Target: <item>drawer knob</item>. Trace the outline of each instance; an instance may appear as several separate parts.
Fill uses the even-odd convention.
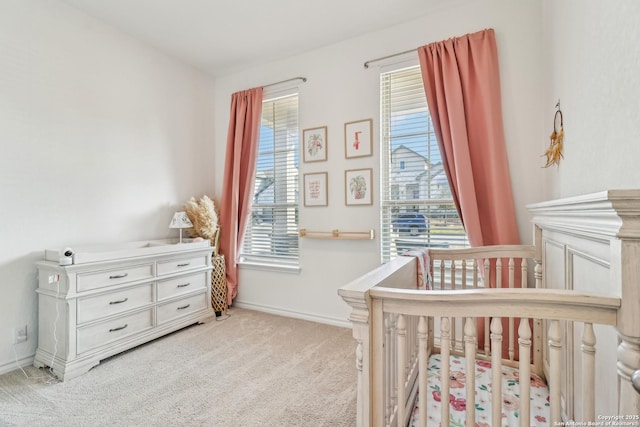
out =
[[[187,308],[190,307],[190,304],[186,304],[188,305],[182,306],[177,308],[177,310],[182,310]]]
[[[118,304],[123,303],[129,300],[127,299],[129,298],[125,298],[121,300],[113,301],[109,302],[110,305]]]
[[[117,331],[122,330],[128,327],[128,324],[125,324],[125,325],[118,327],[110,329],[109,328],[109,332],[113,332]]]
[[[128,276],[128,273],[122,273],[124,274],[113,275],[109,276],[109,279],[116,279],[123,278]]]
[[[177,267],[185,267],[190,265],[190,264],[188,261],[187,263],[183,263],[177,264]]]
[[[184,284],[178,284],[177,287],[180,288],[186,287],[190,285],[190,283],[186,283]]]

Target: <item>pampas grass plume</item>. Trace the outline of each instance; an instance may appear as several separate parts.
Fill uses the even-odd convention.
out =
[[[189,218],[194,225],[192,235],[195,237],[201,237],[212,241],[213,245],[218,229],[218,217],[214,201],[205,195],[198,202],[193,196],[184,206],[185,210]]]

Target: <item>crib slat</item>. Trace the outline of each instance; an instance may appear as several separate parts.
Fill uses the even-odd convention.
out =
[[[466,370],[465,383],[466,395],[466,401],[471,403],[466,405],[466,427],[474,427],[475,425],[475,397],[475,369],[477,342],[476,323],[474,318],[467,317],[465,322],[464,331]]]
[[[509,338],[508,353],[510,362],[515,360],[515,343],[514,328],[515,330],[514,318],[510,317],[509,320]],[[513,262],[513,258],[509,258],[509,281],[508,285],[510,289],[514,287],[514,277]]]
[[[508,323],[509,333],[508,352],[509,360],[514,362],[515,358],[515,352],[514,341],[515,343],[514,334],[514,318],[510,317]]]
[[[582,368],[583,388],[582,392],[583,398],[582,406],[583,410],[583,422],[595,421],[595,352],[596,338],[594,332],[592,323],[585,323],[582,338],[581,350],[582,352]]]
[[[531,374],[530,358],[531,340],[531,331],[528,318],[521,318],[518,331],[519,339],[519,363],[520,407],[520,427],[530,427],[530,392],[531,382],[530,378]]]
[[[514,258],[509,258],[508,264],[509,274],[509,288],[513,288],[515,284],[515,263]]]
[[[490,339],[490,323],[489,318],[485,318],[483,319],[484,331],[484,353],[487,357],[491,354]]]
[[[526,259],[521,259],[521,287],[523,288],[527,288],[528,286],[528,268],[527,264]]]
[[[502,289],[502,259],[500,258],[496,258],[496,288],[500,289],[501,287]]]
[[[450,271],[450,288],[451,290],[455,290],[456,286],[456,262],[455,260],[451,260]]]
[[[450,381],[450,323],[448,317],[441,317],[441,356],[442,360],[441,379],[441,420],[445,421],[450,419],[450,407],[449,403]]]
[[[389,360],[389,364],[385,364],[385,375],[386,387],[384,387],[385,391],[385,400],[386,404],[385,411],[385,418],[388,425],[395,403],[395,379],[394,370],[395,350],[395,331],[394,314],[388,314],[385,318],[385,344],[385,360]]]
[[[462,286],[462,289],[466,289],[467,287],[467,264],[467,260],[462,260],[462,278],[461,282]]]
[[[427,427],[427,391],[427,372],[428,356],[427,352],[428,344],[428,330],[427,319],[422,315],[419,320],[418,330],[419,340],[419,372],[418,396],[419,427]]]
[[[397,404],[397,425],[404,425],[406,402],[406,391],[405,384],[406,374],[405,376],[406,368],[406,321],[404,315],[400,314],[397,319],[397,324],[396,328],[397,332]]]
[[[484,274],[483,278],[485,287],[486,288],[492,287],[490,285],[490,261],[487,257],[484,260]]]
[[[549,387],[551,411],[551,425],[558,425],[561,421],[561,391],[560,387],[561,369],[561,354],[562,350],[560,321],[556,320],[552,320],[550,325],[548,334],[550,374],[549,383]]]
[[[492,350],[491,354],[492,372],[492,392],[491,396],[492,412],[492,422],[497,425],[501,424],[502,416],[502,361],[501,357],[502,341],[502,323],[501,318],[496,317],[491,320],[491,340]]]
[[[478,264],[477,259],[473,259],[473,288],[478,288]]]

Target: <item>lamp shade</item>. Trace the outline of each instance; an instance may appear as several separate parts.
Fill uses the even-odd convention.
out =
[[[190,228],[194,226],[187,216],[186,212],[182,211],[183,212],[176,212],[173,217],[170,223],[169,228],[175,228],[179,229]]]

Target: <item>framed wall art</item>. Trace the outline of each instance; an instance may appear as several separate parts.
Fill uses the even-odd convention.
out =
[[[328,206],[328,172],[319,172],[317,173],[308,173],[303,175],[304,183],[304,207],[324,206]]]
[[[365,168],[367,169],[345,170],[345,202],[347,206],[358,205],[371,205],[373,202],[372,195],[373,191],[372,184],[372,168]]]
[[[327,126],[322,127],[312,128],[303,130],[303,158],[304,162],[308,162],[327,161]]]
[[[369,156],[373,155],[372,146],[373,123],[372,119],[363,120],[345,123],[344,127],[345,141],[345,156],[347,159],[351,158]]]

